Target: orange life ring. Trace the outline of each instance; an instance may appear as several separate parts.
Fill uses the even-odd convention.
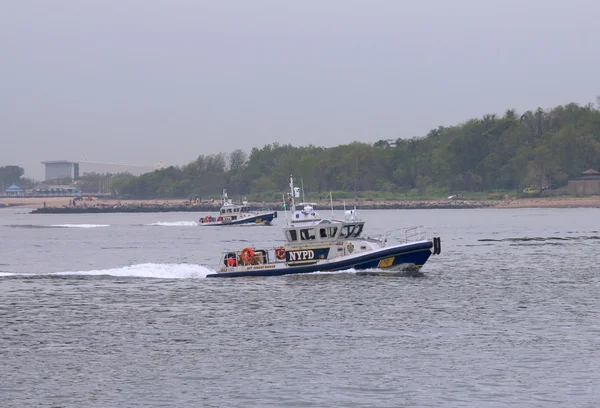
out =
[[[247,263],[252,261],[254,258],[254,251],[250,248],[244,248],[241,253],[241,257],[243,261]]]
[[[236,261],[235,257],[231,256],[230,256],[227,261],[228,266],[233,267],[235,267],[237,262]]]
[[[285,247],[281,246],[275,248],[275,252],[276,256],[277,259],[282,260],[286,258],[286,252]]]
[[[206,216],[204,220],[205,223],[207,223],[211,221],[211,217],[210,216]]]

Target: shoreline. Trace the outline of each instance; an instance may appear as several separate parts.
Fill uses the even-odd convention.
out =
[[[89,201],[78,201],[76,206],[69,206],[70,197],[0,197],[0,211],[4,208],[30,208],[33,214],[113,213],[124,212],[130,213],[143,212],[214,212],[220,209],[220,201],[205,202],[193,204],[188,200],[176,199],[132,200],[100,199]],[[523,208],[600,208],[600,196],[586,196],[580,197],[561,196],[557,197],[547,197],[492,200],[432,200],[354,201],[350,200],[346,202],[346,209],[356,208],[361,209],[465,209],[488,208],[512,209]],[[254,210],[267,207],[279,212],[283,211],[280,203],[264,203],[249,203],[249,207]],[[344,210],[344,201],[337,200],[333,202],[333,210]],[[331,203],[323,201],[318,203],[318,209],[322,210],[331,208]]]

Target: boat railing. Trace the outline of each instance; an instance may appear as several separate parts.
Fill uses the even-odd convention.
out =
[[[403,243],[407,243],[425,240],[426,238],[426,228],[420,224],[419,226],[415,226],[387,231],[384,235],[385,239],[392,235],[396,239]]]

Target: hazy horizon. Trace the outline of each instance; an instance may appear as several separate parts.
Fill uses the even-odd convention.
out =
[[[451,126],[488,113],[503,114],[506,109],[545,109],[572,102],[584,104],[597,100],[600,59],[595,42],[600,3],[588,0],[566,2],[533,0],[524,2],[513,0],[481,2],[474,0],[404,2],[343,0],[292,2],[269,0],[212,2],[127,0],[116,2],[58,0],[53,2],[8,2],[0,15],[0,133],[2,137],[0,164],[24,166],[28,178],[43,179],[43,160],[84,160],[149,165],[162,161],[169,165],[184,165],[200,155],[259,147],[275,142],[329,147],[354,141],[373,143],[378,140],[423,136],[438,126]]]

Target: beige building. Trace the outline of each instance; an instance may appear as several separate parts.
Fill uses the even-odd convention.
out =
[[[41,163],[45,165],[45,181],[53,180],[76,179],[88,173],[93,173],[104,174],[109,173],[113,174],[124,173],[130,173],[136,176],[162,168],[165,165],[160,161],[156,166],[146,165],[134,165],[118,163],[80,161],[79,161],[54,160],[56,161],[45,161]]]
[[[45,180],[55,180],[70,179],[74,179],[79,177],[79,164],[78,162],[62,160],[55,160],[51,161],[44,161],[41,163],[45,165]]]
[[[582,174],[582,176],[576,178],[572,178],[568,180],[568,193],[574,195],[600,195],[600,174],[597,170],[589,169]]]

